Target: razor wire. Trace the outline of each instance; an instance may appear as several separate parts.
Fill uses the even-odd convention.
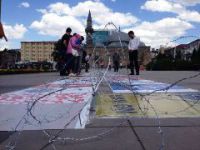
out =
[[[80,114],[86,105],[85,105],[69,120],[71,121],[67,122],[63,129],[58,131],[56,135],[50,135],[46,130],[42,130],[45,135],[49,138],[49,142],[40,149],[44,149],[48,146],[51,145],[53,149],[56,149],[54,142],[64,141],[67,142],[71,141],[75,142],[79,142],[102,138],[110,134],[116,129],[126,122],[130,118],[128,117],[124,117],[125,121],[121,122],[117,125],[110,129],[95,135],[89,137],[79,138],[63,137],[65,138],[60,137],[60,135],[67,127],[72,121],[78,117],[79,117],[80,123],[81,121]],[[140,95],[143,99],[149,103],[150,107],[155,111],[156,117],[156,122],[158,122],[159,133],[160,133],[163,139],[162,140],[160,150],[164,149],[164,137],[163,132],[161,128],[161,125],[159,116],[157,112],[150,102],[149,99],[146,99],[146,96],[151,95],[159,91],[161,91],[165,90],[166,92],[171,88],[181,82],[188,79],[194,78],[200,75],[199,73],[195,75],[187,78],[181,79],[173,83],[169,86],[165,88],[157,90],[154,91],[154,92],[142,95],[138,93],[131,88],[131,79],[129,75],[128,78],[129,82],[128,84],[124,83],[120,83],[120,81],[117,81],[119,84],[124,86],[130,90],[132,91],[132,93],[136,98],[137,100],[137,95]],[[99,78],[96,82],[96,84],[93,84],[92,75],[91,77],[92,72],[90,72],[90,76],[92,81],[93,92],[94,96],[95,94],[98,90],[100,85],[103,81],[110,86],[110,82],[108,80],[106,76],[108,72],[108,70],[109,64],[111,60],[109,56],[109,60],[106,68],[105,71],[99,70],[95,68],[95,65],[98,60],[97,60],[93,62],[94,68],[94,77],[98,77]],[[39,124],[44,123],[39,120],[38,120],[36,115],[35,117],[32,113],[33,108],[35,107],[39,100],[49,95],[54,94],[61,91],[66,89],[67,87],[67,82],[65,86],[64,86],[59,90],[49,93],[46,94],[33,101],[31,107],[28,108],[27,111],[34,120]],[[15,145],[6,145],[6,147],[10,149],[14,149],[16,147],[16,143]],[[139,109],[143,110],[142,109],[142,107],[138,104]],[[17,131],[18,125],[17,125],[15,129],[16,133]],[[108,52],[107,48],[105,47],[104,46],[106,52]],[[93,50],[93,54],[95,51],[96,46]],[[61,80],[66,80],[66,78],[62,78],[64,79],[58,79]],[[123,54],[125,53],[123,48],[122,46]],[[18,132],[19,136],[21,132],[21,131]],[[119,37],[120,42],[121,44],[120,35]],[[179,38],[183,40],[183,37]],[[115,92],[111,94],[115,95]],[[23,118],[27,121],[25,117]],[[56,121],[56,120],[57,119],[53,120]],[[48,85],[47,88],[48,90]]]
[[[150,102],[151,101],[147,101],[154,111],[156,116],[157,121],[159,125],[158,130],[159,128],[159,132],[161,135],[161,140],[162,138],[161,143],[160,150],[163,150],[164,146],[164,135],[162,130],[160,126],[160,122],[159,117],[157,112],[153,106]],[[125,51],[123,47],[122,42],[118,31],[117,33],[119,34],[117,34],[119,39],[123,55],[125,52]],[[141,108],[138,101],[137,96],[136,96],[134,91],[132,90],[134,89],[131,90],[135,98],[136,98],[137,104],[140,110],[141,110]],[[136,132],[131,124],[130,123],[128,118],[127,120],[131,126],[130,126],[133,131],[135,131],[134,133],[137,138],[137,139],[140,137],[138,137]],[[138,140],[142,148],[143,149],[145,149],[143,144],[141,140],[140,139]],[[129,75],[128,78],[129,84],[131,87],[131,80]],[[127,75],[128,73],[128,67],[127,69]],[[115,28],[117,27],[115,26],[114,26]]]
[[[103,75],[104,78],[101,79],[99,83],[98,85],[97,83],[97,87],[98,87],[105,77],[106,73],[108,70],[109,65],[110,61],[111,60],[109,60],[105,73]],[[162,134],[163,133],[161,129],[162,128],[158,128],[161,130],[159,132]],[[42,147],[45,148],[46,148],[46,146]],[[155,113],[157,114],[156,111]],[[48,143],[47,146],[49,145]],[[97,89],[97,88],[96,87],[96,89]],[[57,137],[57,136],[56,135],[56,137]],[[161,149],[162,149],[162,148],[161,147]]]
[[[39,100],[49,95],[54,94],[57,92],[64,90],[65,90],[63,87],[62,89],[55,91],[54,91],[50,93],[46,93],[48,94],[41,96],[43,97],[40,97],[34,101],[33,102],[30,108],[26,109],[29,110],[26,112],[30,113],[31,117],[35,120],[40,124],[41,124],[41,120],[40,122],[32,113],[32,110],[36,104],[36,102],[37,104]],[[22,120],[25,118],[26,114],[25,114],[19,122],[16,127],[15,130],[16,131],[19,125],[20,123],[21,125]],[[97,85],[97,86],[95,90],[97,91],[97,90],[99,86],[102,81],[101,79],[100,81]],[[9,146],[11,149],[16,146],[11,145],[13,146],[10,145],[5,146],[8,148]],[[78,113],[80,116],[80,112]],[[79,115],[79,120],[80,118],[80,117]],[[82,110],[84,107],[81,109]],[[76,119],[76,116],[75,117]],[[70,122],[71,124],[71,121]]]

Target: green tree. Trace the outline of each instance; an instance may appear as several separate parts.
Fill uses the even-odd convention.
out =
[[[181,52],[182,51],[178,50],[175,57],[175,60],[181,60]]]
[[[65,54],[66,50],[66,49],[63,43],[62,44],[62,40],[61,39],[57,41],[54,45],[54,51],[52,52],[52,56],[54,60],[54,61],[58,62],[64,59]]]
[[[197,57],[196,55],[197,59],[198,64],[200,64],[200,44],[197,52]]]
[[[194,64],[196,62],[197,52],[198,51],[194,48],[191,58],[191,60]]]
[[[197,51],[195,48],[192,54],[191,59],[191,60],[193,64],[200,64],[200,45]]]

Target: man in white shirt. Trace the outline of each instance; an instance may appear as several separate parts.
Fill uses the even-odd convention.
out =
[[[129,54],[130,68],[131,72],[130,75],[134,75],[134,67],[136,71],[136,75],[139,75],[139,71],[138,56],[138,50],[140,42],[140,39],[139,38],[135,36],[133,31],[129,31],[128,34],[128,35],[130,38],[130,40],[128,46]]]

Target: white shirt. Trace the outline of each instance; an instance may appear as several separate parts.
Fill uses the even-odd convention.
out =
[[[132,38],[134,39],[130,39],[128,46],[128,48],[130,51],[137,50],[140,44],[140,39],[137,37]]]

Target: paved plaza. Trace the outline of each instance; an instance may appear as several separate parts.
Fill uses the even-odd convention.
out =
[[[0,149],[9,149],[14,148],[18,150],[22,150],[55,149],[59,150],[70,149],[92,149],[107,149],[105,150],[115,149],[119,150],[124,149],[130,150],[135,149],[150,149],[199,150],[200,145],[198,140],[200,137],[200,106],[199,102],[200,94],[200,76],[199,72],[183,71],[143,71],[140,76],[127,76],[127,70],[120,70],[119,74],[108,71],[104,78],[103,74],[105,70],[87,72],[78,77],[61,77],[56,73],[29,74],[0,76],[0,110],[1,114],[0,121]]]

